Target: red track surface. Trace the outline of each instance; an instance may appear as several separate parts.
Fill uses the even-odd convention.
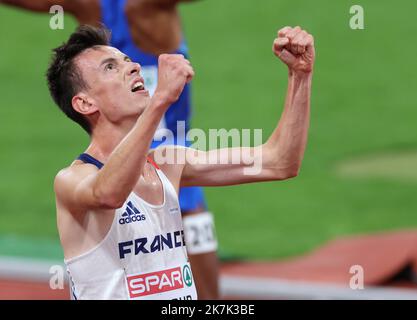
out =
[[[412,282],[417,270],[417,231],[403,231],[390,233],[343,238],[333,241],[304,256],[284,261],[272,262],[240,262],[223,264],[221,270],[222,275],[245,277],[272,278],[306,282],[311,283],[318,282],[332,284],[341,284],[348,287],[350,276],[349,270],[352,265],[361,265],[364,270],[365,285],[378,286],[388,286],[400,288],[417,288],[416,284]],[[0,280],[0,299],[34,299],[38,300],[51,299],[69,299],[69,291],[67,287],[62,290],[51,290],[48,283],[42,282],[31,282],[9,279]],[[251,298],[246,296],[233,297],[238,299]]]
[[[9,279],[11,280],[0,280],[0,300],[65,300],[69,299],[69,290],[67,287],[63,290],[51,290],[48,283],[40,282],[33,282],[27,281],[15,280]]]

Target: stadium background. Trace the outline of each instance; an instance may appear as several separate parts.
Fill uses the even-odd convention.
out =
[[[285,258],[306,253],[324,242],[341,236],[416,227],[417,143],[416,117],[417,85],[417,44],[414,40],[417,29],[415,18],[417,3],[410,1],[315,1],[267,0],[259,1],[206,0],[180,6],[183,24],[196,74],[193,84],[194,115],[192,125],[207,130],[211,128],[262,128],[264,140],[272,133],[282,109],[286,90],[286,68],[272,55],[271,46],[277,29],[286,25],[300,25],[315,36],[317,56],[313,84],[311,126],[308,145],[300,176],[290,181],[206,189],[209,206],[215,216],[221,252],[249,259],[272,259]],[[63,42],[76,26],[75,20],[67,14],[64,30],[50,30],[49,25],[50,14],[32,14],[0,5],[0,28],[2,35],[0,43],[0,149],[0,256],[19,256],[60,260],[62,255],[57,234],[52,180],[59,169],[68,165],[87,146],[88,138],[77,126],[64,117],[50,99],[45,82],[45,72],[52,48]],[[365,11],[365,30],[349,29],[349,8],[356,3],[362,5]]]

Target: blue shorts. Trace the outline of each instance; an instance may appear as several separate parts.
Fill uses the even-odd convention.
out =
[[[179,197],[180,208],[182,213],[198,209],[207,210],[206,201],[205,202],[204,192],[202,187],[196,187],[184,187],[180,188]]]
[[[180,188],[179,195],[179,202],[182,213],[199,209],[207,210],[207,207],[203,189],[202,187],[198,187],[192,186],[194,187],[184,187]],[[151,150],[157,147],[162,143],[159,141],[152,141]]]

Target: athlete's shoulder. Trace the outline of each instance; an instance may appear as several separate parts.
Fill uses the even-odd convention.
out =
[[[185,156],[187,148],[179,145],[160,145],[155,148],[149,150],[148,159],[151,159],[157,166],[163,170],[171,170],[176,168],[184,164],[182,160]]]
[[[76,186],[86,178],[97,173],[98,168],[91,164],[86,163],[76,160],[69,166],[60,170],[56,175],[54,181],[54,190],[57,196],[57,197],[64,196],[71,192]]]

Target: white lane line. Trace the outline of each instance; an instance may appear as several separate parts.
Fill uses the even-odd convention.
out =
[[[383,300],[387,299],[398,300],[417,300],[417,290],[380,287],[369,287],[362,290],[353,290],[346,287],[325,283],[321,283],[294,281],[272,278],[261,278],[224,275],[221,277],[220,288],[223,296],[237,296],[264,299],[315,299],[319,300],[326,299],[355,300]]]
[[[51,267],[56,265],[61,266],[66,271],[63,261],[53,261],[37,259],[10,257],[0,257],[0,278],[7,279],[25,280],[34,281],[49,281],[52,275],[53,274],[49,273]]]

